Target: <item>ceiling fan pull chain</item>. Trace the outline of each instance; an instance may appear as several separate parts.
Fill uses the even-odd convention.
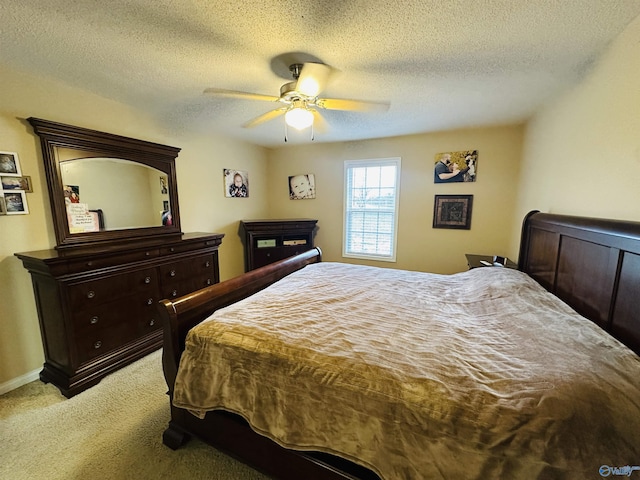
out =
[[[287,124],[288,123],[284,122],[284,131],[285,129],[284,142],[286,143],[288,140],[288,133]]]

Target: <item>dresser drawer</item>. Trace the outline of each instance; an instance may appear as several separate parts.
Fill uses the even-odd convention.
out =
[[[156,304],[160,299],[158,295],[144,297],[136,295],[97,305],[72,312],[72,317],[75,329],[79,334],[83,334],[84,330],[99,330],[105,328],[110,328],[121,323],[145,323],[157,317],[156,312]]]
[[[288,246],[264,248],[255,248],[253,255],[253,267],[256,268],[267,265],[276,261],[284,259],[304,252],[313,247],[306,245],[298,245],[296,246]]]
[[[88,308],[102,303],[107,302],[136,293],[144,297],[152,297],[157,296],[158,286],[158,280],[156,270],[152,268],[143,270],[105,277],[95,280],[74,284],[70,284],[68,288],[71,307],[76,308],[80,305],[84,308]]]
[[[138,262],[158,257],[160,250],[156,248],[142,251],[138,251],[127,253],[120,253],[116,255],[95,257],[80,260],[70,261],[68,264],[68,273],[74,273],[85,272],[89,270],[98,269],[119,265]]]
[[[100,356],[105,355],[114,350],[123,347],[125,344],[133,341],[139,337],[137,322],[121,322],[108,328],[92,330],[86,330],[76,336],[76,345],[79,364],[82,364]]]
[[[172,299],[184,295],[218,282],[214,254],[207,254],[183,260],[169,264],[160,267],[160,281],[161,279],[160,292],[162,298]]]
[[[209,240],[204,240],[186,243],[187,244],[179,244],[173,245],[166,247],[161,248],[160,253],[162,255],[198,250],[212,247],[220,243],[220,241],[216,239],[207,239]]]
[[[142,316],[137,319],[137,323],[139,335],[139,338],[149,334],[162,328],[162,325],[159,318],[157,314],[157,309],[154,304],[152,311],[148,312],[148,316]]]
[[[173,299],[217,283],[217,281],[212,274],[208,275],[204,275],[195,275],[189,279],[183,280],[174,284],[165,285],[163,284],[161,288],[161,298]]]

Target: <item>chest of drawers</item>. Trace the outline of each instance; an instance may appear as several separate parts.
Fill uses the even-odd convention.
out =
[[[48,250],[16,254],[31,274],[45,355],[45,364],[40,375],[41,381],[54,383],[66,397],[70,397],[98,383],[103,377],[160,347],[162,343],[162,331],[156,312],[158,300],[181,296],[219,281],[218,250],[223,234],[185,234],[181,239],[156,247],[84,254],[64,254],[54,250]]]
[[[314,237],[317,220],[313,219],[287,219],[285,220],[245,220],[240,222],[240,228],[245,250],[245,270],[249,271],[314,248]]]

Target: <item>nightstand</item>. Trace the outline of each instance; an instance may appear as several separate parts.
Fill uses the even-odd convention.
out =
[[[465,254],[469,269],[481,267],[504,267],[508,268],[517,269],[517,264],[505,257],[501,257],[505,260],[504,266],[502,263],[498,263],[493,259],[499,259],[497,256],[487,255]]]

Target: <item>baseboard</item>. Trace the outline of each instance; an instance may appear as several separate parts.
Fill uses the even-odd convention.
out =
[[[21,376],[13,379],[7,382],[0,384],[0,395],[4,394],[20,387],[35,380],[39,380],[39,374],[42,368],[40,368]]]

